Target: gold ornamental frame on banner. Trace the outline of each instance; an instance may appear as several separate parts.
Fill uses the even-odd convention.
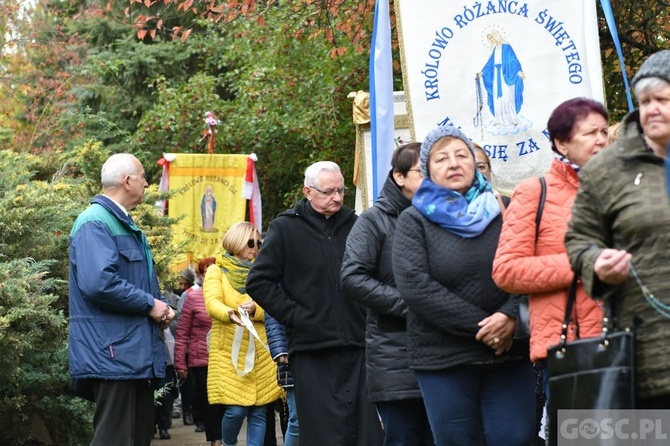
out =
[[[354,173],[353,182],[356,187],[356,200],[355,209],[358,214],[373,205],[372,189],[371,129],[370,118],[369,93],[364,91],[357,92],[352,92],[347,96],[353,101],[352,111],[353,121],[356,127],[356,139]],[[394,139],[397,146],[413,141],[409,126],[410,121],[407,112],[404,92],[394,92]]]

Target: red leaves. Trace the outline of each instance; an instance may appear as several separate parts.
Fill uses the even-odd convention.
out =
[[[335,48],[330,51],[330,56],[332,59],[336,59],[338,57],[342,56],[346,52],[346,48],[344,47],[337,47],[339,48]]]
[[[188,28],[190,29],[188,29],[182,33],[181,41],[184,42],[185,42],[188,37],[192,31],[192,29]]]

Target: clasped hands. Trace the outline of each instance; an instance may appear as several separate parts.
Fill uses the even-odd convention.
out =
[[[165,328],[173,321],[176,316],[175,311],[166,303],[158,299],[154,299],[154,305],[149,315],[155,322],[161,325],[161,328]]]
[[[477,323],[480,328],[476,336],[476,340],[482,342],[494,350],[496,355],[509,351],[513,342],[513,336],[516,325],[516,320],[500,312],[497,312]]]

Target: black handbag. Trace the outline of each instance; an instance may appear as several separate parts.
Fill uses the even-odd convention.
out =
[[[517,318],[514,339],[529,342],[530,334],[530,317],[528,296],[525,295],[519,299],[518,317]],[[544,177],[539,178],[541,188],[535,222],[536,226],[535,237],[535,241],[537,242],[541,220],[546,199],[546,181]]]
[[[633,409],[635,404],[634,357],[634,329],[630,328],[613,332],[610,321],[615,317],[614,298],[607,299],[606,304],[602,335],[598,337],[567,341],[567,332],[572,319],[572,313],[575,301],[578,278],[576,274],[569,289],[565,317],[562,326],[561,340],[559,344],[548,349],[547,364],[549,380],[549,392],[548,411],[550,431],[550,445],[557,445],[557,411],[563,409]]]

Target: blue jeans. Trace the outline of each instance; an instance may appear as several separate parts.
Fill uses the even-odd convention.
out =
[[[384,446],[433,446],[434,442],[423,399],[419,398],[409,399],[391,401],[377,402],[376,406],[384,427]]]
[[[247,446],[263,446],[264,440],[266,422],[267,410],[265,405],[261,406],[227,406],[222,421],[222,441],[225,446],[235,446],[237,443],[237,438],[241,429],[244,419],[247,418]]]
[[[415,371],[422,392],[436,446],[476,446],[485,444],[499,446],[518,446],[535,444],[535,376],[530,363],[526,361],[516,361],[508,363],[484,365],[464,365],[437,371]]]
[[[295,395],[293,387],[286,388],[288,411],[288,418],[287,429],[285,435],[285,446],[299,446],[299,429],[297,409],[295,403]]]

